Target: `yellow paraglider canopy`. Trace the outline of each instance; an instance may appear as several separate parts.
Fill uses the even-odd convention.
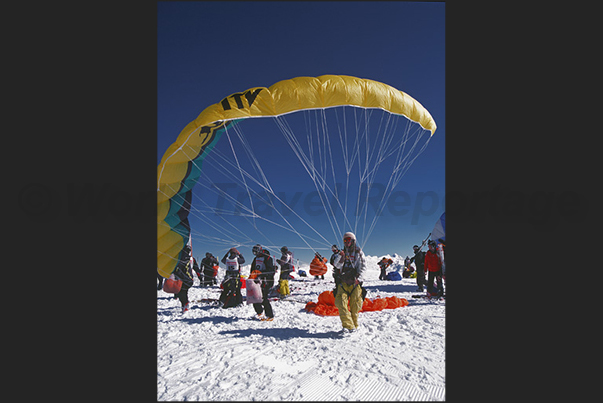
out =
[[[361,108],[380,108],[393,114],[402,115],[434,134],[436,128],[436,124],[429,112],[418,102],[407,94],[388,85],[376,81],[348,76],[332,75],[324,75],[317,77],[300,77],[281,81],[269,87],[255,87],[229,96],[203,110],[196,119],[189,123],[181,132],[174,143],[166,151],[158,167],[157,191],[158,273],[165,277],[169,277],[182,257],[181,252],[189,237],[190,231],[187,218],[191,199],[190,192],[199,177],[201,163],[217,142],[227,126],[236,120],[254,117],[278,116],[302,110],[318,109],[342,106],[353,106]]]

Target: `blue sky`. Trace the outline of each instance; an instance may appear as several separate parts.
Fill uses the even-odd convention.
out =
[[[349,75],[383,82],[409,94],[429,110],[438,126],[426,149],[416,160],[395,189],[409,194],[408,213],[395,215],[385,212],[364,247],[365,253],[372,255],[397,254],[410,255],[413,244],[418,244],[431,230],[444,209],[445,174],[445,6],[442,2],[159,2],[157,6],[157,81],[157,147],[157,163],[182,129],[204,109],[233,93],[259,86],[267,87],[279,81],[300,76],[318,76],[326,74]],[[244,127],[244,134],[256,144],[269,144],[274,156],[264,168],[275,175],[270,183],[290,200],[298,192],[303,192],[295,210],[327,238],[330,243],[342,244],[325,226],[326,216],[313,217],[302,210],[303,200],[313,189],[313,184],[299,174],[299,166],[288,162],[286,143],[275,139],[261,126]],[[309,261],[312,253],[295,233],[262,227],[263,237],[239,217],[230,216],[229,220],[246,234],[240,251],[251,260],[249,240],[266,245],[288,245],[302,261]],[[194,235],[202,232],[223,240],[221,232],[192,217],[194,255],[201,257],[208,251],[221,258],[228,247],[205,241]],[[198,185],[194,191],[212,207],[220,201]],[[204,165],[207,175],[219,175],[219,170],[208,161]],[[215,219],[231,237],[236,237],[221,217]],[[222,137],[216,149],[227,150],[228,143]],[[296,230],[309,236],[311,231],[294,223]],[[220,178],[212,176],[208,181],[220,182]],[[386,182],[386,171],[380,180]],[[234,195],[241,189],[232,189]]]

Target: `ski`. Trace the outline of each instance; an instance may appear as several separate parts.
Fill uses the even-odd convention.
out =
[[[194,302],[200,303],[198,302],[205,303],[217,302],[220,300],[216,298],[202,298],[202,299],[191,301]]]
[[[287,301],[299,303],[305,303],[308,301],[303,301],[293,298],[292,298],[291,298],[269,297],[268,300],[272,302],[277,301]],[[217,304],[219,301],[219,299],[213,298],[201,298],[203,299],[193,300],[190,302],[200,303]]]
[[[411,298],[421,298],[431,300],[445,300],[445,294],[444,294],[441,296],[433,296],[425,294],[415,294],[411,296],[413,297]]]
[[[359,333],[359,329],[355,329],[354,331],[341,330],[334,333],[333,338],[340,339],[353,339],[358,337]]]
[[[274,317],[270,318],[266,317],[263,313],[259,315],[257,315],[257,314],[249,318],[250,319],[256,321],[274,321]]]
[[[280,301],[291,302],[300,303],[304,303],[304,304],[308,302],[306,299],[306,301],[302,301],[298,299],[290,297],[283,298],[279,297],[275,297],[273,298],[269,298],[269,301]]]

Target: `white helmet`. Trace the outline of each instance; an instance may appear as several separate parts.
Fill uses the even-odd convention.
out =
[[[351,232],[347,232],[343,235],[343,239],[345,239],[349,237],[350,238],[355,242],[356,240],[355,234]]]

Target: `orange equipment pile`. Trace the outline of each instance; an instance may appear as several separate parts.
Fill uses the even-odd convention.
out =
[[[322,316],[339,316],[338,308],[335,305],[335,299],[332,291],[323,291],[318,298],[318,303],[312,302],[308,302],[305,307],[306,313],[311,311]],[[379,297],[372,300],[367,298],[364,300],[362,308],[360,312],[375,311],[380,311],[384,309],[394,309],[406,306],[410,303],[406,299],[393,296],[392,297],[380,298]]]

